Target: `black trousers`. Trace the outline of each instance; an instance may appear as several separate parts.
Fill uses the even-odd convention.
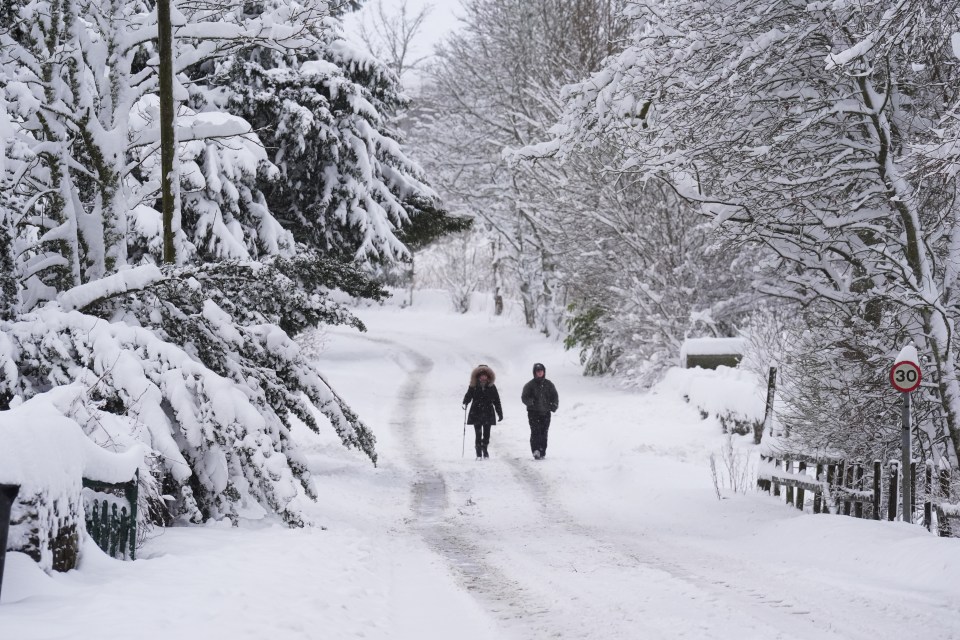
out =
[[[530,442],[531,452],[540,451],[541,455],[545,455],[547,446],[548,434],[551,418],[551,413],[540,413],[528,412],[528,419],[531,431]]]
[[[475,446],[478,451],[478,456],[481,449],[485,449],[489,444],[491,429],[491,425],[474,425],[475,433]]]

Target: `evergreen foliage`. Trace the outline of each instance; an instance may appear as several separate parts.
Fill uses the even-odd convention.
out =
[[[339,16],[358,2],[216,2],[180,5],[174,17],[178,205],[174,217],[176,265],[161,267],[160,177],[155,14],[152,2],[13,0],[0,15],[0,410],[44,393],[103,446],[121,448],[146,443],[152,477],[142,478],[154,517],[159,521],[254,517],[274,512],[292,525],[304,524],[299,494],[316,498],[316,488],[291,435],[294,428],[332,426],[345,446],[357,448],[376,463],[375,436],[335,392],[292,338],[321,323],[365,328],[341,301],[342,294],[379,301],[387,294],[364,270],[367,263],[393,264],[410,254],[401,237],[442,232],[450,224],[418,167],[407,158],[388,123],[401,100],[396,80],[379,62],[351,50],[340,37]],[[161,508],[160,489],[177,500]]]
[[[390,125],[390,115],[403,105],[396,76],[381,63],[360,53],[341,40],[336,28],[323,32],[324,41],[294,55],[257,48],[244,51],[220,66],[217,90],[230,94],[224,108],[253,124],[280,174],[263,185],[266,206],[280,215],[282,225],[302,243],[350,261],[390,263],[408,256],[409,248],[400,239],[401,232],[424,211],[444,220],[437,197],[424,181],[423,171],[401,151],[399,132]]]

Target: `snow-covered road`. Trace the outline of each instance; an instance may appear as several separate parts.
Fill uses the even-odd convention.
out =
[[[495,621],[495,637],[538,638],[694,637],[699,638],[851,638],[903,637],[925,627],[938,637],[960,637],[960,616],[937,580],[948,575],[931,576],[930,589],[916,589],[917,576],[897,577],[897,545],[872,547],[891,535],[916,533],[895,525],[801,515],[765,497],[732,495],[722,503],[714,497],[706,463],[709,453],[720,449],[721,437],[714,421],[702,422],[694,410],[667,394],[641,396],[614,390],[579,376],[572,358],[535,334],[473,316],[451,317],[443,323],[409,310],[403,320],[389,313],[368,318],[380,358],[385,354],[399,371],[385,373],[398,384],[390,409],[390,431],[412,475],[410,526],[445,563],[455,579]],[[494,367],[508,418],[494,429],[491,460],[477,462],[456,452],[457,430],[463,427],[458,404],[471,368],[482,361]],[[544,360],[561,393],[561,409],[552,428],[550,455],[544,462],[531,460],[519,391],[534,361]],[[943,545],[953,563],[957,560],[956,542],[928,540],[917,541]],[[350,344],[367,338],[338,336]]]
[[[5,584],[0,619],[0,638],[163,638],[348,638],[433,639],[630,638],[845,639],[960,638],[960,541],[936,539],[915,526],[802,514],[758,492],[715,494],[707,460],[724,442],[715,420],[704,420],[668,386],[649,394],[629,393],[581,376],[574,355],[536,333],[484,314],[453,315],[443,303],[425,295],[411,310],[388,307],[360,310],[369,332],[329,331],[320,361],[329,381],[376,431],[381,464],[376,470],[324,434],[303,438],[322,498],[313,513],[328,529],[288,530],[278,526],[177,528],[150,542],[137,563],[88,560],[81,570],[51,580],[14,561],[23,585]],[[469,426],[464,457],[462,400],[471,368],[482,362],[495,368],[506,420],[494,427],[488,461],[474,461]],[[529,433],[519,396],[534,361],[544,362],[560,393],[560,408],[551,427],[548,459],[535,462],[529,454]],[[109,613],[114,621],[105,631],[99,622]]]

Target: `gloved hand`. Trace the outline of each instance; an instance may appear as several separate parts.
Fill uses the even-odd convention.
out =
[[[462,409],[465,410],[466,410],[467,406],[465,403],[463,406],[462,404]]]
[[[498,417],[498,422],[502,422],[503,420],[504,419],[502,414],[499,414]]]

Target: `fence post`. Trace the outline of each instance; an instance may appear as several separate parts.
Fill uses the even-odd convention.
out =
[[[917,497],[916,486],[917,482],[917,465],[915,461],[911,461],[910,466],[910,471],[911,475],[910,480],[911,481],[910,504],[911,516],[909,522],[914,522],[913,516],[916,511]]]
[[[815,514],[821,513],[822,497],[822,488],[819,488],[814,494],[813,509]],[[822,482],[823,469],[824,467],[823,463],[817,463],[816,470],[816,481],[818,484]]]
[[[854,465],[852,464],[846,467],[843,482],[844,489],[854,489]],[[844,515],[851,516],[851,502],[847,494],[844,504]]]
[[[939,494],[945,501],[949,501],[950,489],[950,470],[941,468],[939,471]],[[938,535],[942,536],[946,536],[950,535],[950,528],[949,523],[943,515],[942,509],[938,507],[937,511],[938,515]]]
[[[835,487],[836,475],[836,463],[828,463],[827,468],[827,484],[830,491],[832,492]],[[825,511],[829,513],[830,506],[825,500],[823,507]],[[834,505],[835,510],[837,505]]]
[[[888,505],[888,521],[896,521],[898,497],[899,493],[898,486],[899,464],[895,461],[890,461],[889,482]]]
[[[873,520],[881,520],[881,491],[882,483],[881,479],[882,471],[882,465],[879,460],[875,460],[874,463],[873,486]]]
[[[798,487],[796,494],[796,505],[798,509],[803,510],[805,502],[805,492],[802,487]],[[802,475],[806,475],[806,462],[800,461],[798,465],[798,473]]]
[[[763,490],[769,493],[772,491],[772,485],[771,480],[767,479],[760,479],[758,476],[758,487]],[[773,458],[762,454],[760,456],[760,460],[762,464],[773,464]]]
[[[765,413],[763,424],[759,425],[754,424],[754,444],[760,444],[764,430],[768,428],[771,436],[772,436],[773,423],[772,419],[776,381],[776,377],[777,367],[770,367],[769,371]]]
[[[932,531],[932,506],[931,499],[933,495],[932,472],[932,460],[927,460],[925,464],[925,482],[926,498],[924,502],[924,508],[923,525],[930,531]]]
[[[773,496],[777,497],[781,495],[779,482],[773,481]],[[780,468],[782,462],[778,459],[775,459],[775,471]]]
[[[858,461],[855,465],[854,469],[855,483],[856,488],[859,492],[863,490],[863,475],[864,477],[862,463]],[[854,503],[854,514],[856,518],[863,518],[863,502],[859,500]]]
[[[0,592],[2,592],[2,585],[5,561],[5,557],[12,506],[20,490],[20,485],[0,484]]]
[[[786,490],[786,502],[792,506],[794,505],[794,487],[791,485],[787,485]],[[793,471],[793,461],[788,459],[785,463],[785,469],[788,474],[791,474]]]
[[[130,506],[130,522],[129,526],[130,530],[130,559],[135,560],[136,556],[138,500],[139,492],[139,468],[135,472],[132,482],[128,484],[124,491],[127,500]]]

